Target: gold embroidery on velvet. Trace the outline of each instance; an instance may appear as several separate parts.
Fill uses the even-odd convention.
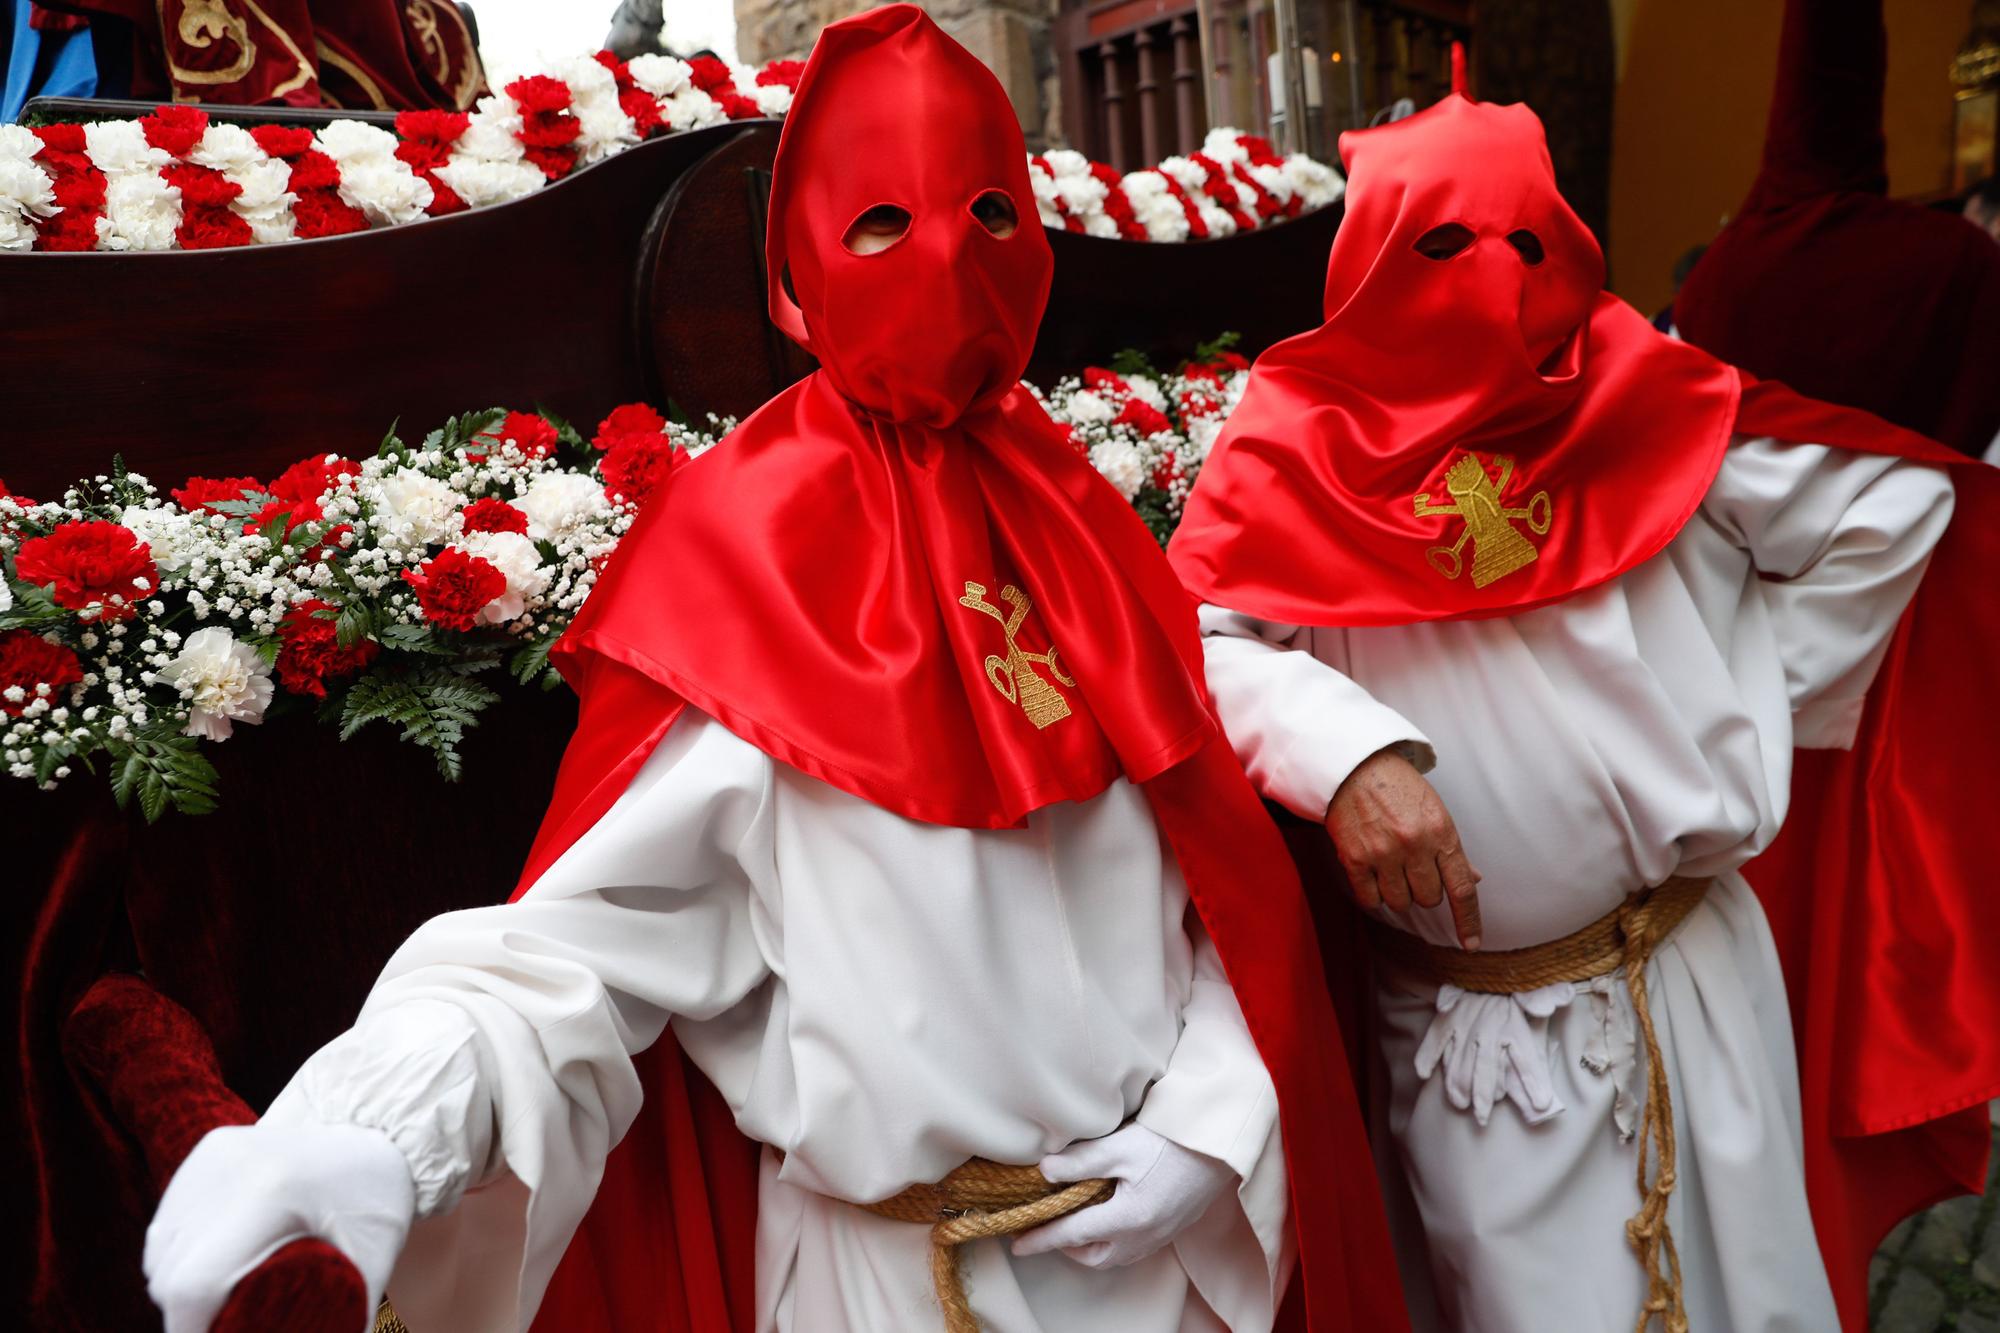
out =
[[[358,64],[346,58],[332,48],[322,39],[317,44],[318,53],[322,61],[333,66],[353,80],[360,89],[370,100],[375,110],[387,111],[392,109],[380,87]]]
[[[1001,694],[1020,707],[1028,719],[1039,731],[1072,714],[1064,695],[1035,670],[1035,664],[1046,666],[1050,675],[1061,684],[1074,687],[1076,681],[1065,674],[1058,663],[1058,650],[1053,644],[1045,654],[1025,652],[1016,640],[1020,628],[1033,606],[1023,590],[1011,584],[1003,588],[999,597],[1013,609],[1008,614],[985,599],[986,586],[968,580],[959,604],[989,616],[1001,623],[1007,646],[1007,656],[987,655],[984,664],[988,679]]]
[[[1473,586],[1481,589],[1537,560],[1539,552],[1515,524],[1523,520],[1537,537],[1548,532],[1552,522],[1552,500],[1546,490],[1536,492],[1525,507],[1509,508],[1503,502],[1516,462],[1509,456],[1495,456],[1501,474],[1496,482],[1476,455],[1467,452],[1451,464],[1444,480],[1453,504],[1432,504],[1429,491],[1414,496],[1415,515],[1420,518],[1460,517],[1465,524],[1455,543],[1428,548],[1425,559],[1447,579],[1457,579],[1463,570],[1463,550],[1469,541],[1472,546],[1471,569]]]
[[[238,47],[238,57],[229,67],[214,71],[187,70],[168,58],[170,72],[175,81],[195,85],[218,85],[236,82],[249,73],[256,63],[257,47],[250,34],[249,22],[231,12],[223,0],[188,0],[178,17],[177,32],[181,40],[194,49],[207,49],[219,38],[227,38]],[[251,16],[271,30],[289,54],[295,66],[292,76],[272,89],[271,96],[282,96],[307,84],[316,77],[316,71],[281,24],[276,23],[254,0],[244,3]]]

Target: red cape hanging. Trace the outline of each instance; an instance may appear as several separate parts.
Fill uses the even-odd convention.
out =
[[[892,6],[828,27],[809,61],[777,155],[770,222],[773,313],[820,356],[823,369],[760,409],[710,455],[677,470],[654,498],[554,656],[583,709],[520,892],[606,811],[680,712],[692,704],[784,763],[905,817],[969,827],[1008,827],[1052,801],[1089,799],[1121,776],[1140,784],[1172,848],[1278,1090],[1306,1312],[1317,1329],[1407,1327],[1362,1125],[1302,895],[1288,857],[1208,709],[1194,611],[1139,519],[1070,447],[1018,381],[1047,294],[1048,262],[1013,114],[993,77],[912,6]],[[542,1303],[537,1328],[687,1331],[747,1328],[752,1317],[756,1147],[737,1134],[713,1089],[663,1041],[641,1061],[647,1108],[608,1162],[605,1182]],[[861,255],[840,244],[850,225],[882,204],[903,210],[907,229],[887,250]],[[1028,224],[1002,232],[976,204],[997,192]]]

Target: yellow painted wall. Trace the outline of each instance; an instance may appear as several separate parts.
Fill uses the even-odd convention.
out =
[[[1612,287],[1648,314],[1670,298],[1672,264],[1688,246],[1710,238],[1741,201],[1756,173],[1775,68],[1783,0],[1611,0],[1620,71],[1614,118],[1610,232]],[[1901,196],[1945,189],[1949,184],[1952,89],[1948,74],[1950,60],[1971,27],[1972,0],[1885,0],[1890,45],[1886,111],[1891,191]]]

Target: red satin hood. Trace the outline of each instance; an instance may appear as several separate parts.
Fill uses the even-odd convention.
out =
[[[1540,123],[1525,107],[1479,104],[1458,96],[1392,126],[1342,136],[1349,204],[1328,265],[1325,324],[1266,352],[1205,466],[1169,552],[1178,573],[1199,598],[1292,623],[1355,626],[1514,614],[1616,577],[1663,548],[1693,512],[1712,481],[1731,433],[1739,387],[1733,370],[1663,336],[1601,288],[1604,261],[1595,240],[1558,194]]]
[[[1192,609],[1139,519],[1078,455],[1018,381],[1047,290],[1048,253],[1027,187],[1023,138],[995,78],[913,6],[879,9],[827,28],[810,57],[775,166],[768,243],[775,276],[788,267],[800,302],[794,308],[773,276],[773,314],[791,317],[824,368],[762,407],[707,456],[678,470],[650,503],[554,656],[574,682],[601,656],[642,672],[783,762],[880,806],[919,820],[973,827],[1012,826],[1043,804],[1093,797],[1120,775],[1142,783],[1193,753],[1212,735]],[[885,201],[909,210],[910,230],[886,251],[857,256],[842,241],[858,214]],[[968,209],[981,191],[1013,190],[1023,224],[1006,239],[989,234]]]
[[[987,69],[914,6],[895,4],[830,27],[819,37],[787,117],[774,170],[766,244],[770,310],[777,325],[814,354],[844,397],[885,420],[946,426],[973,407],[989,406],[1014,388],[1027,364],[1048,295],[1053,264],[1030,187],[1023,139],[1010,101]],[[879,204],[907,211],[910,228],[895,244],[875,254],[854,254],[842,242],[851,224]],[[973,216],[973,201],[993,190],[1009,196],[1019,223],[1010,237],[995,237]]]

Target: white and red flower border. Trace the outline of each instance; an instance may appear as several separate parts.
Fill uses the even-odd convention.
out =
[[[222,125],[194,106],[169,106],[136,120],[0,128],[0,251],[127,251],[224,248],[349,234],[509,202],[654,137],[739,120],[783,116],[788,112],[803,64],[785,60],[754,69],[709,57],[642,56],[627,62],[599,52],[509,82],[470,112],[401,112],[394,130],[340,119],[320,128]],[[1277,156],[1263,139],[1218,128],[1199,152],[1125,175],[1066,149],[1030,157],[1030,174],[1045,226],[1127,240],[1186,241],[1259,228],[1331,203],[1344,186],[1337,171],[1302,155]]]
[[[640,404],[610,413],[588,442],[556,417],[497,409],[458,417],[414,446],[391,436],[370,459],[309,456],[273,479],[193,477],[163,496],[148,479],[116,467],[45,503],[0,489],[0,764],[10,776],[52,788],[82,768],[107,776],[121,804],[136,800],[146,817],[214,809],[218,782],[204,749],[283,712],[315,712],[347,735],[379,720],[432,753],[446,777],[458,777],[462,736],[502,695],[487,683],[488,672],[554,688],[547,652],[575,615],[642,503],[666,475],[703,453],[733,422],[695,431]],[[1242,394],[1248,367],[1221,342],[1169,375],[1129,355],[1036,392],[1071,440],[1165,542],[1221,424]]]

